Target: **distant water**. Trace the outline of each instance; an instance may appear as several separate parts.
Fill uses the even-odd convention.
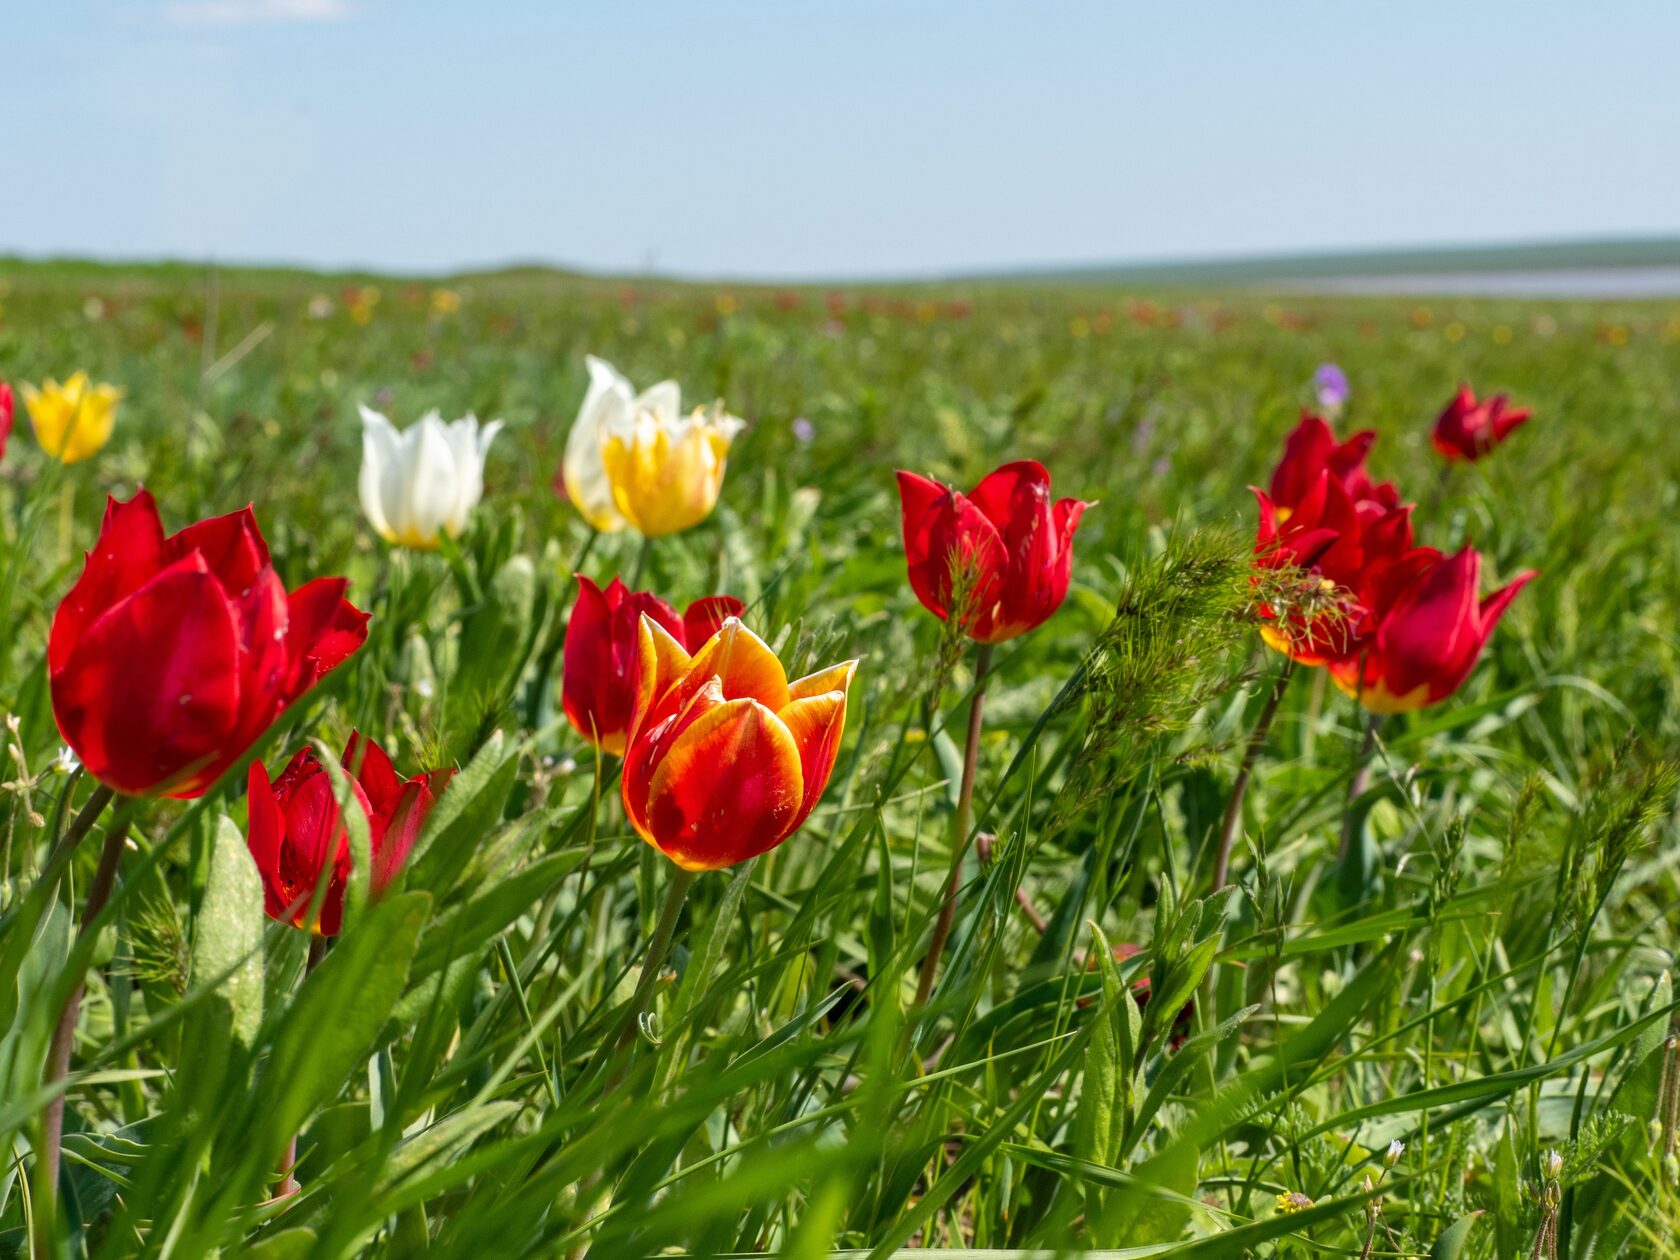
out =
[[[1400,295],[1445,295],[1579,299],[1600,300],[1680,297],[1680,266],[1565,268],[1527,271],[1503,271],[1423,272],[1389,275],[1352,275],[1272,282],[1264,287],[1300,292],[1336,293],[1379,296]]]

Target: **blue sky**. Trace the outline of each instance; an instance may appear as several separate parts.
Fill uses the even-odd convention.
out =
[[[10,6],[0,21],[0,113],[11,180],[0,209],[0,252],[346,264],[428,271],[530,258],[609,271],[771,277],[921,274],[998,266],[1190,257],[1309,249],[1680,232],[1679,4],[1246,0],[1194,3],[731,3],[334,0],[59,0]]]

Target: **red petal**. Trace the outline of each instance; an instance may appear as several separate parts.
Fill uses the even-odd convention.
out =
[[[745,610],[745,604],[734,596],[716,595],[694,601],[684,612],[682,622],[685,645],[690,652],[696,651],[721,628],[726,620],[732,617],[739,618]]]
[[[274,795],[273,786],[262,763],[259,759],[250,765],[247,782],[247,844],[264,886],[265,912],[275,920],[288,921],[288,898],[280,880],[281,849],[285,838],[285,821]]]
[[[919,601],[942,620],[950,617],[954,571],[965,571],[967,632],[977,638],[985,638],[993,628],[994,613],[1002,592],[1007,555],[995,524],[966,498],[912,474],[899,472],[903,526],[909,581]]]
[[[766,707],[752,699],[734,699],[711,707],[688,725],[665,753],[650,781],[646,818],[649,836],[660,850],[688,870],[711,870],[733,865],[773,848],[791,833],[804,796],[799,752],[787,727]]]
[[[209,569],[235,598],[243,596],[252,585],[258,573],[269,566],[269,551],[251,508],[247,507],[237,512],[201,521],[187,527],[167,540],[169,559],[177,559],[195,550],[201,552]]]
[[[347,742],[341,762],[342,766],[361,786],[375,812],[383,812],[403,789],[405,784],[394,768],[387,754],[378,743],[353,730]]]
[[[240,717],[229,745],[241,753],[264,732],[283,706],[289,660],[287,642],[289,607],[284,587],[272,569],[265,567],[252,580],[245,596],[234,600],[240,629]]]
[[[826,789],[838,754],[844,728],[848,690],[857,666],[857,661],[850,661],[790,684],[791,703],[777,715],[789,731],[800,754],[803,788],[802,805],[788,828],[790,834],[804,824]]]
[[[109,499],[99,539],[87,557],[83,572],[57,609],[51,629],[48,651],[49,670],[61,670],[89,626],[108,609],[158,574],[166,565],[164,535],[152,495],[141,488],[127,503]]]
[[[1000,534],[1008,537],[1025,516],[1036,516],[1039,503],[1049,503],[1050,475],[1043,465],[1032,459],[1005,464],[986,475],[966,498],[996,526]]]
[[[287,642],[291,674],[282,703],[290,703],[360,648],[366,639],[369,615],[357,609],[344,598],[349,583],[343,578],[322,577],[307,583],[290,594]]]
[[[1284,453],[1274,471],[1270,484],[1270,498],[1281,507],[1293,509],[1325,468],[1335,444],[1329,424],[1320,417],[1304,412],[1297,426],[1286,439]]]
[[[120,791],[136,795],[165,792],[186,798],[198,794],[244,749],[228,747],[239,715],[239,646],[235,610],[197,553],[170,567],[110,609],[89,627],[64,665],[52,675],[53,706],[61,733],[95,778]]]

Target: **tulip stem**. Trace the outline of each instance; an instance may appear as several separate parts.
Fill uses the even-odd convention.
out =
[[[629,584],[632,589],[640,589],[642,580],[647,567],[653,544],[653,538],[648,535],[643,535],[637,553],[631,579]]]
[[[958,798],[951,831],[951,856],[943,900],[918,980],[914,1009],[920,1012],[931,995],[941,959],[953,926],[963,860],[967,852],[971,822],[973,793],[983,719],[985,691],[990,671],[992,644],[981,644],[975,658],[975,685],[969,713],[964,760]]]
[[[1212,889],[1217,892],[1227,886],[1231,850],[1240,827],[1245,796],[1254,768],[1284,696],[1294,675],[1296,662],[1289,657],[1279,673],[1251,734],[1221,822],[1213,872]]]
[[[607,1052],[614,1062],[602,1091],[607,1096],[619,1087],[627,1075],[640,1018],[648,1003],[666,958],[687,893],[697,873],[674,867],[658,922],[648,943],[637,985]],[[577,1185],[576,1202],[585,1206],[585,1226],[611,1206],[611,1190],[601,1191],[602,1170],[597,1169],[587,1174]],[[581,1238],[567,1253],[568,1260],[578,1260],[587,1252],[587,1241]]]
[[[1345,802],[1338,856],[1339,862],[1345,862],[1351,849],[1354,827],[1354,806],[1359,797],[1363,795],[1369,783],[1372,755],[1382,718],[1382,714],[1370,713],[1368,719],[1363,738],[1357,752]]]
[[[47,1103],[42,1115],[42,1134],[37,1163],[35,1199],[37,1250],[42,1255],[54,1254],[55,1223],[66,1092],[61,1090]],[[96,871],[85,902],[77,939],[78,945],[107,902],[112,891],[128,831],[129,815],[122,811],[107,832]],[[68,1073],[85,982],[79,978],[64,1002],[51,1039],[43,1085],[49,1088],[64,1080]],[[85,835],[112,792],[103,785],[91,796],[64,839],[72,847]]]
[[[618,1062],[603,1092],[611,1092],[622,1080],[628,1068],[627,1052],[634,1041],[640,1020],[663,967],[688,890],[695,877],[695,872],[674,867],[658,922],[649,941],[637,985],[622,1018],[612,1044],[612,1053]]]
[[[280,1177],[274,1196],[276,1200],[296,1194],[300,1187],[294,1174],[297,1158],[297,1136],[294,1132],[288,1142],[278,1170]],[[312,933],[302,977],[306,980],[326,954],[329,941],[327,937]]]

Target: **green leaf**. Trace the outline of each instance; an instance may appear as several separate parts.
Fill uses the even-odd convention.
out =
[[[1431,1260],[1459,1260],[1463,1252],[1472,1228],[1482,1213],[1475,1212],[1456,1221],[1438,1236],[1430,1251]]]
[[[218,817],[212,835],[204,897],[194,926],[189,981],[195,987],[214,984],[214,994],[194,1012],[182,1039],[182,1075],[189,1080],[202,1076],[218,1077],[233,1042],[246,1051],[256,1043],[262,1024],[264,984],[263,936],[265,923],[263,883],[242,834],[230,818]]]
[[[486,888],[479,895],[455,907],[428,925],[420,941],[411,970],[415,982],[447,967],[458,959],[478,953],[582,861],[582,851],[574,850],[548,856]]]
[[[293,1228],[271,1235],[243,1249],[241,1253],[248,1260],[309,1260],[314,1256],[317,1239],[316,1233],[308,1228]]]
[[[518,770],[517,748],[509,750],[507,737],[498,731],[489,738],[467,766],[450,781],[428,815],[405,868],[404,886],[426,890],[441,898],[484,838],[498,829]]]
[[[265,1101],[262,1112],[275,1153],[316,1107],[334,1098],[351,1074],[360,1072],[390,1012],[405,987],[418,938],[430,908],[430,896],[413,891],[383,900],[369,909],[304,982],[273,1036],[273,1047],[260,1088]]]
[[[317,756],[332,785],[333,795],[347,834],[351,859],[351,868],[344,908],[344,923],[349,926],[361,915],[368,902],[371,890],[372,868],[371,838],[368,817],[358,803],[356,789],[350,775],[340,763],[340,758],[322,740],[314,740]]]

